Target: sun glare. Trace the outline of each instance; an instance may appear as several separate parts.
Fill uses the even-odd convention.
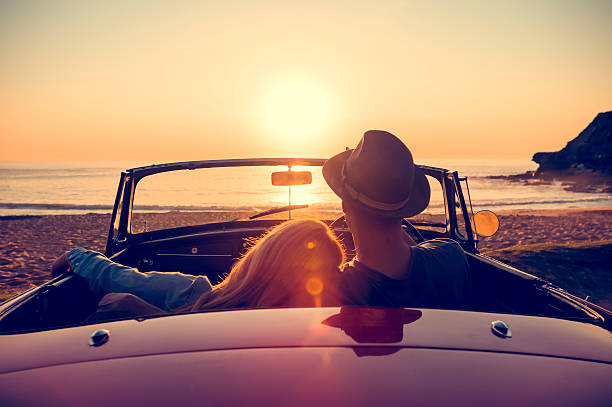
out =
[[[290,146],[302,145],[308,141],[321,141],[332,120],[333,114],[333,105],[330,95],[320,86],[313,82],[293,80],[281,82],[267,89],[258,104],[258,115],[266,135],[270,136],[278,144]]]

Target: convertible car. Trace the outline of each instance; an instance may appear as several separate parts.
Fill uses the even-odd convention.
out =
[[[404,221],[405,229],[417,242],[438,237],[452,238],[461,245],[469,261],[472,297],[463,309],[412,309],[342,306],[327,308],[240,309],[99,321],[91,319],[99,300],[80,277],[66,273],[0,304],[0,406],[215,405],[414,405],[425,406],[464,405],[477,406],[504,405],[612,406],[612,312],[577,297],[548,282],[478,253],[478,235],[492,235],[500,224],[491,212],[472,213],[467,180],[446,169],[421,166],[431,184],[432,198],[426,212]],[[285,219],[312,215],[328,222],[345,246],[350,257],[354,247],[338,203],[321,178],[322,159],[275,158],[181,162],[128,169],[121,174],[105,254],[115,261],[146,272],[152,270],[207,275],[212,282],[220,281],[254,238]]]

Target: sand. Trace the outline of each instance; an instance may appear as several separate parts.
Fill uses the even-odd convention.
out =
[[[103,252],[106,244],[110,219],[110,215],[98,214],[84,215],[56,215],[13,217],[0,217],[0,290],[12,289],[19,290],[40,284],[49,279],[49,269],[55,258],[71,248],[82,247]],[[501,224],[499,232],[493,237],[482,239],[479,248],[484,251],[519,245],[538,243],[560,243],[567,242],[612,239],[612,208],[590,209],[534,210],[498,212]],[[176,214],[156,214],[154,218],[147,227],[171,225]],[[218,218],[221,213],[210,212],[196,215],[202,220]]]
[[[500,229],[494,236],[487,238],[482,238],[478,248],[482,251],[498,249],[511,246],[541,243],[563,243],[581,241],[592,241],[612,239],[612,208],[596,208],[592,209],[529,210],[511,211],[504,211],[497,214],[500,220]]]

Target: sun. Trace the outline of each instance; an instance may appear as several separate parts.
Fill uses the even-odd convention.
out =
[[[271,138],[276,143],[286,144],[287,146],[294,147],[306,142],[315,140],[319,141],[323,138],[331,123],[334,113],[334,108],[331,95],[326,92],[324,87],[312,81],[295,79],[278,82],[270,86],[263,92],[257,107],[257,114],[266,136]]]

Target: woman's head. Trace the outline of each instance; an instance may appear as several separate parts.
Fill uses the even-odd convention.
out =
[[[338,268],[344,261],[344,251],[333,233],[323,222],[313,219],[299,219],[285,222],[273,228],[260,238],[234,266],[224,281],[215,287],[213,291],[202,296],[196,303],[193,309],[245,307],[267,307],[283,305],[298,306],[317,306],[329,304],[337,296],[336,283]]]

